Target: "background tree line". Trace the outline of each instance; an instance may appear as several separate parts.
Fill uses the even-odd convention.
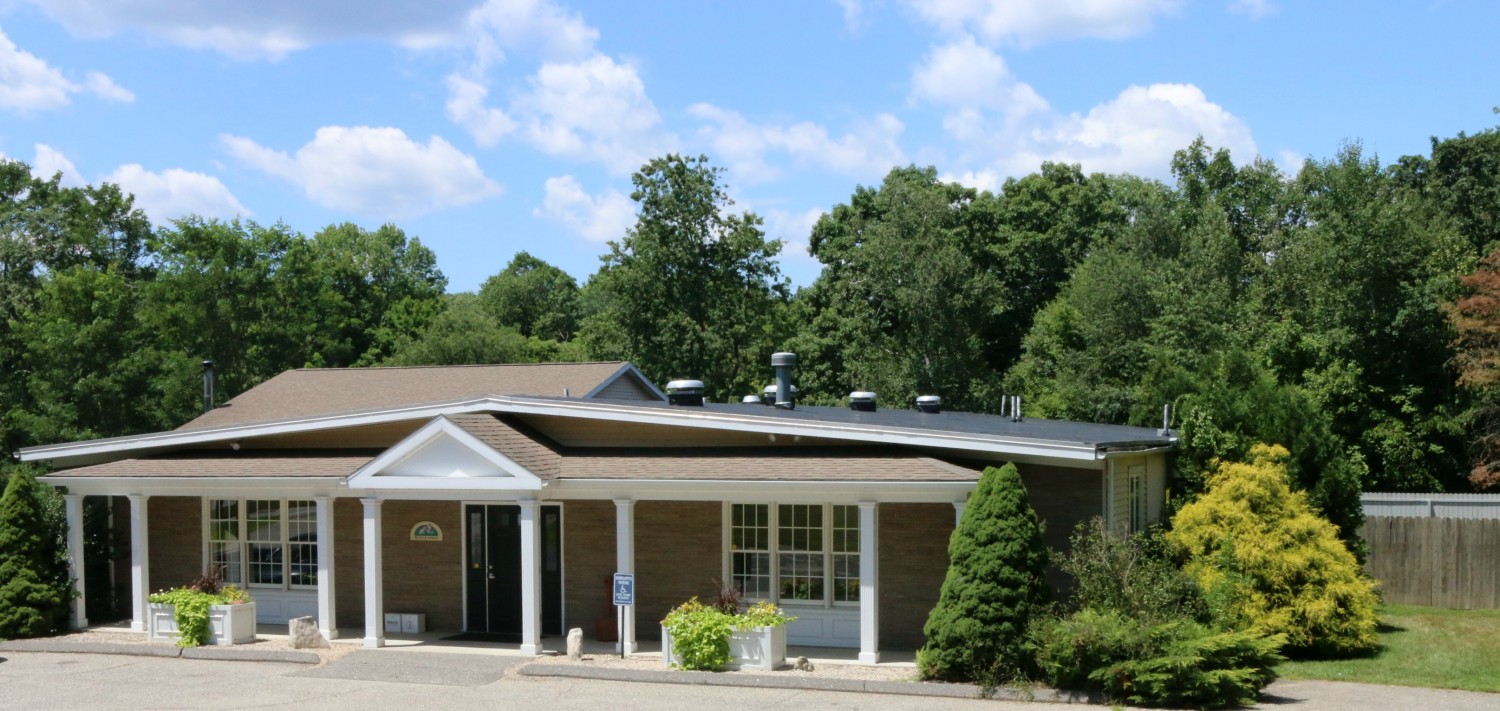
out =
[[[823,271],[812,284],[794,291],[777,266],[781,243],[766,238],[760,216],[734,209],[722,172],[702,157],[665,156],[647,163],[633,178],[637,219],[585,283],[522,251],[473,293],[447,294],[433,252],[395,226],[331,225],[308,237],[285,225],[189,218],[155,229],[115,185],[67,188],[17,162],[0,162],[0,453],[28,445],[173,428],[198,410],[198,361],[214,359],[224,398],[289,368],[628,359],[658,384],[677,377],[703,378],[713,400],[737,400],[767,383],[769,353],[789,349],[803,356],[797,382],[803,402],[838,405],[850,390],[875,390],[886,407],[905,407],[917,394],[940,394],[953,409],[996,413],[1005,394],[1022,395],[1029,416],[1156,426],[1164,403],[1172,403],[1181,440],[1176,493],[1194,494],[1214,458],[1242,460],[1255,442],[1281,443],[1291,451],[1290,472],[1347,537],[1357,528],[1360,490],[1455,491],[1494,484],[1499,461],[1500,257],[1485,258],[1500,241],[1500,130],[1433,140],[1431,153],[1383,165],[1353,144],[1290,175],[1261,159],[1242,165],[1200,140],[1177,152],[1170,184],[1129,175],[1085,174],[1078,166],[1050,163],[989,193],[941,181],[935,168],[897,167],[877,186],[861,186],[817,221],[808,242]]]

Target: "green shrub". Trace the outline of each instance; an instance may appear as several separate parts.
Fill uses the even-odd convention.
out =
[[[1037,664],[1047,681],[1060,688],[1100,691],[1114,701],[1140,705],[1181,705],[1220,707],[1252,702],[1260,690],[1276,678],[1273,666],[1282,659],[1277,652],[1281,639],[1245,630],[1223,632],[1195,621],[1183,619],[1152,623],[1130,618],[1116,611],[1083,610],[1069,617],[1040,620],[1030,636],[1036,647]]]
[[[1156,531],[1139,533],[1129,537],[1109,535],[1101,518],[1096,517],[1088,522],[1080,522],[1071,538],[1069,550],[1058,566],[1075,580],[1071,596],[1071,609],[1122,613],[1131,618],[1155,623],[1181,619],[1209,622],[1208,607],[1195,580],[1181,571],[1167,556],[1165,542]]]
[[[1167,539],[1187,559],[1184,567],[1220,605],[1220,613],[1232,622],[1264,634],[1284,634],[1289,654],[1300,656],[1342,656],[1367,652],[1376,648],[1377,600],[1374,587],[1339,538],[1335,527],[1312,510],[1304,493],[1291,490],[1286,470],[1287,450],[1278,446],[1257,445],[1251,449],[1249,463],[1223,462],[1209,478],[1207,492],[1178,511]]]
[[[72,593],[69,579],[60,561],[56,542],[57,534],[47,523],[44,497],[49,493],[24,470],[12,473],[0,498],[0,639],[40,636],[58,631],[65,619]]]
[[[938,602],[923,628],[927,642],[917,655],[918,672],[925,678],[955,681],[978,681],[989,684],[1027,676],[1033,667],[1024,637],[1032,616],[1042,612],[1050,596],[1043,576],[1048,559],[1036,514],[1029,505],[1026,491],[1016,467],[1009,463],[1002,468],[986,468],[949,543],[949,565]]]

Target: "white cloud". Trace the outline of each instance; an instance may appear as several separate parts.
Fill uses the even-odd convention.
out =
[[[1155,16],[1171,12],[1180,4],[1180,0],[907,0],[919,17],[945,31],[953,33],[973,33],[993,43],[1005,42],[1031,46],[1055,39],[1082,37],[1114,39],[1137,35],[1149,30]]]
[[[1287,149],[1283,149],[1277,152],[1276,165],[1285,174],[1290,177],[1295,177],[1299,174],[1308,158],[1306,155]]]
[[[955,183],[982,191],[997,192],[1003,184],[1004,180],[997,172],[991,169],[986,169],[977,171],[965,171],[961,173],[946,173],[939,176],[940,181],[951,183]]]
[[[1174,152],[1185,147],[1200,134],[1209,145],[1228,149],[1239,161],[1248,161],[1256,155],[1256,148],[1249,129],[1242,120],[1208,99],[1200,89],[1191,84],[1154,84],[1146,87],[1130,86],[1114,99],[1096,106],[1083,116],[1074,114],[1059,121],[1049,134],[1042,134],[1037,147],[1051,159],[1082,163],[1088,170],[1162,176]]]
[[[1247,15],[1253,20],[1260,20],[1278,13],[1280,8],[1269,0],[1232,0],[1229,4],[1229,10],[1234,13]]]
[[[610,188],[596,196],[587,194],[572,175],[564,175],[545,180],[545,197],[542,205],[534,209],[533,215],[552,220],[569,228],[593,242],[601,243],[622,238],[636,220],[635,205],[630,198]]]
[[[98,72],[89,72],[83,85],[76,83],[38,57],[18,47],[0,30],[0,108],[25,112],[60,108],[70,103],[70,95],[85,91],[93,93],[106,100],[129,102],[134,100],[134,95],[117,85],[107,76]]]
[[[971,110],[982,108],[996,110],[1015,120],[1049,109],[1048,103],[1028,84],[1019,81],[1012,75],[1003,58],[988,48],[979,45],[969,36],[959,41],[933,48],[913,74],[913,99],[958,108],[948,121],[950,132],[961,133],[975,121]]]
[[[38,178],[49,181],[54,175],[61,173],[60,183],[66,187],[80,187],[86,184],[73,162],[61,152],[45,144],[35,144],[35,159],[31,165],[31,173]]]
[[[598,162],[615,174],[627,174],[636,170],[650,158],[672,149],[676,138],[660,129],[661,119],[634,67],[601,54],[596,54],[580,62],[544,64],[530,80],[531,91],[515,100],[511,114],[522,117],[526,140],[545,153]]]
[[[379,218],[410,217],[450,207],[474,203],[500,194],[501,187],[484,176],[473,157],[463,153],[436,135],[425,144],[413,141],[397,128],[327,126],[319,129],[312,141],[299,148],[295,155],[266,148],[247,138],[223,135],[220,140],[232,155],[254,168],[282,178],[302,188],[310,199],[326,207]]]
[[[104,74],[96,71],[90,71],[86,77],[85,86],[87,90],[105,100],[123,103],[131,103],[135,101],[135,95],[130,91],[116,84],[111,78]]]
[[[841,8],[846,29],[851,32],[857,30],[860,26],[862,22],[864,9],[863,0],[835,0]]]
[[[216,51],[240,59],[278,59],[291,52],[322,42],[367,39],[390,41],[413,47],[430,47],[459,41],[464,37],[465,21],[472,7],[472,0],[317,0],[261,0],[257,2],[183,2],[179,0],[132,0],[128,2],[98,2],[94,0],[30,0],[76,35],[88,37],[107,36],[137,30],[179,46]]]
[[[169,169],[159,173],[147,170],[138,164],[126,164],[104,177],[102,181],[118,184],[123,191],[134,195],[135,203],[155,224],[164,224],[170,220],[191,215],[228,219],[251,214],[218,178],[200,173],[177,169]]]
[[[446,114],[449,119],[466,129],[481,147],[494,147],[505,136],[511,133],[516,127],[515,122],[501,109],[485,106],[484,102],[489,90],[482,84],[459,74],[452,74],[445,79],[450,92],[446,107]]]
[[[781,240],[785,243],[781,255],[784,260],[816,262],[809,252],[811,231],[825,211],[820,208],[814,208],[801,212],[790,212],[782,210],[768,210],[764,215],[764,229],[768,238]]]
[[[705,123],[698,131],[699,138],[711,145],[714,156],[726,162],[737,180],[750,183],[770,181],[781,175],[781,169],[770,163],[771,153],[784,153],[797,164],[814,166],[828,171],[859,177],[881,176],[892,167],[907,160],[898,142],[905,125],[891,114],[880,114],[838,138],[831,137],[826,128],[811,122],[791,124],[759,124],[750,122],[737,112],[700,102],[689,108],[689,114]]]
[[[599,35],[598,31],[585,23],[580,15],[568,12],[547,0],[489,0],[468,14],[468,28],[474,36],[477,71],[504,59],[507,51],[525,51],[552,61],[575,61],[592,55]]]

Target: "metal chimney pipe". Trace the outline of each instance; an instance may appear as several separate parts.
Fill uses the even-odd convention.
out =
[[[215,405],[214,390],[214,362],[211,360],[203,360],[202,365],[203,392],[202,399],[202,411],[206,413],[214,409]]]
[[[784,409],[795,409],[795,396],[792,381],[792,371],[797,363],[797,357],[794,353],[786,352],[773,353],[771,360],[771,364],[775,372],[777,384],[775,406]]]
[[[1023,422],[1022,411],[1022,399],[1020,395],[1012,396],[1011,413],[1013,422]]]
[[[1163,419],[1162,428],[1158,431],[1158,435],[1163,436],[1170,436],[1170,425],[1171,403],[1165,403],[1163,407]]]
[[[1004,417],[1008,416],[1008,407],[1010,396],[1008,395],[1002,395],[1001,406],[999,416]]]

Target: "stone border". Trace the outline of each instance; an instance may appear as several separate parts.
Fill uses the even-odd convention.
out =
[[[45,639],[29,639],[0,642],[0,651],[12,652],[59,653],[86,653],[229,661],[280,662],[306,664],[317,664],[322,660],[317,653],[295,651],[240,649],[217,647],[180,648],[173,646],[141,644],[90,642],[67,642]]]
[[[698,671],[645,670],[534,662],[521,666],[518,673],[524,676],[573,678],[633,682],[735,687],[747,687],[903,695],[948,698],[989,698],[1001,700],[1099,704],[1106,701],[1101,695],[1062,691],[1046,688],[1023,690],[1007,687],[998,688],[986,696],[978,685],[934,682],[914,682],[797,676],[781,674],[722,674]]]

